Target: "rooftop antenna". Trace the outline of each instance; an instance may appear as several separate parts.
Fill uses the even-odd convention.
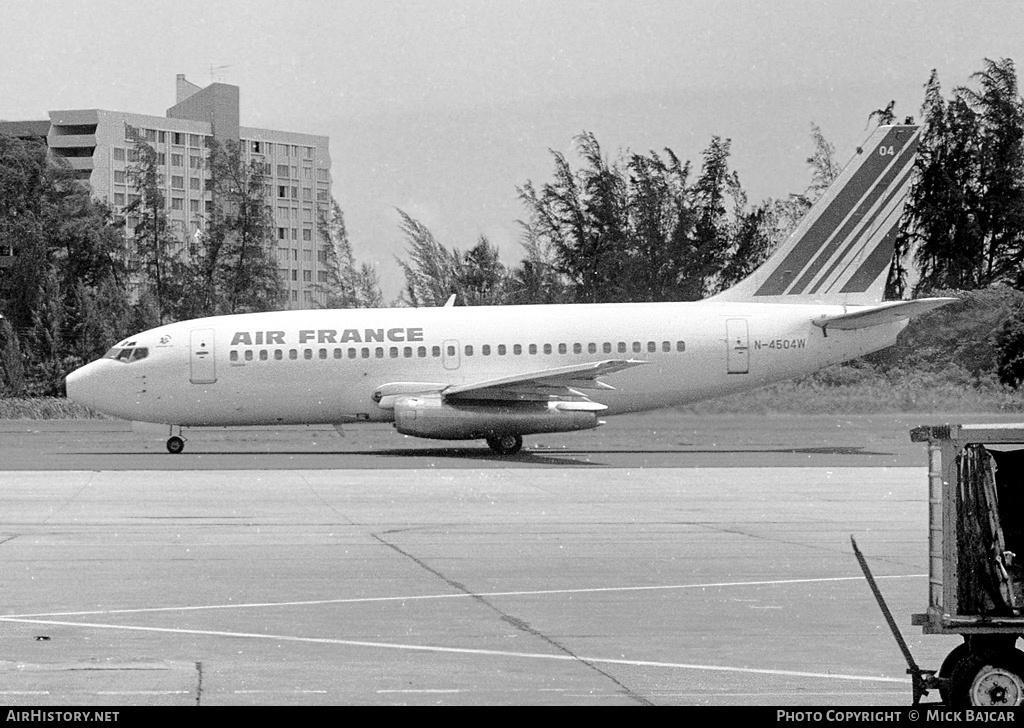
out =
[[[211,83],[222,81],[227,69],[232,67],[229,65],[210,65],[210,75]]]

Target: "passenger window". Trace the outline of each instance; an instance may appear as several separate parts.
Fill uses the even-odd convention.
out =
[[[384,358],[384,348],[382,347],[376,347],[374,351],[375,357],[376,358],[381,359],[379,358]]]
[[[295,349],[290,349],[289,352],[289,359],[292,360],[297,360],[298,356],[297,350]]]
[[[534,356],[537,352],[537,346],[534,344],[530,344],[529,347],[529,354]]]
[[[230,361],[234,362],[239,360],[238,350],[233,350],[230,352],[229,359]],[[119,359],[121,358],[120,356]]]
[[[421,346],[417,348],[417,357],[422,358],[426,357],[427,353],[426,347]]]
[[[319,348],[319,357],[322,361],[323,360],[328,358],[328,353],[326,349],[325,348],[321,348],[320,350]]]
[[[642,350],[642,346],[640,342],[633,342],[633,352],[636,353],[640,353]]]
[[[671,350],[671,346],[670,342],[666,341],[662,341],[662,348],[663,352],[670,352]]]
[[[627,347],[625,342],[618,342],[618,346],[617,349],[619,353],[624,353],[627,351]]]
[[[609,342],[604,342],[603,347],[603,352],[606,353],[611,353],[612,351],[612,344]]]
[[[560,343],[558,347],[558,353],[561,354],[566,354],[567,352],[567,345],[563,343]]]
[[[268,359],[268,354],[267,350],[260,350],[259,355],[259,359],[262,361],[267,361]]]
[[[502,344],[503,345],[498,345],[497,350],[498,355],[501,356],[505,356],[507,352],[506,345]]]
[[[348,359],[355,359],[357,356],[357,350],[354,348],[351,348],[347,349],[347,355]]]
[[[369,348],[365,347],[361,349],[361,358],[366,359],[370,357],[370,352]]]
[[[410,358],[413,356],[413,352],[412,347],[404,347],[403,354],[404,358]]]
[[[596,343],[592,343],[594,342],[588,344],[588,352],[592,354],[597,353],[597,347]]]
[[[274,359],[277,360],[282,360],[283,358],[283,351],[277,348],[274,352]]]
[[[343,358],[343,353],[342,349],[336,347],[333,351],[333,355],[334,359],[339,359]]]
[[[391,347],[390,346],[389,351],[390,358],[398,358],[399,354],[399,350],[398,347]]]
[[[543,350],[544,354],[549,355],[552,353],[552,348],[551,344],[544,344],[543,346]]]
[[[685,342],[683,341],[677,341],[676,349],[679,353],[685,351]]]
[[[652,353],[656,352],[656,343],[650,340],[647,344],[647,352]]]
[[[513,354],[516,355],[521,355],[522,353],[522,346],[518,344],[514,344],[516,345],[513,345]]]
[[[582,344],[580,343],[574,343],[573,346],[573,353],[576,354],[581,354],[583,349],[582,348]]]
[[[485,356],[489,356],[491,353],[491,349],[490,345],[483,345],[481,349],[481,353]]]
[[[244,357],[245,361],[252,361],[253,359],[253,351],[251,350],[246,350],[244,353]]]
[[[455,346],[451,345],[447,346],[447,355],[451,357],[455,356],[456,352]]]
[[[305,349],[304,352],[304,358],[307,360],[311,360],[313,357],[313,350],[309,349]]]
[[[472,356],[474,350],[472,345],[466,345],[465,348],[465,355],[468,356]]]
[[[432,355],[435,359],[436,358],[441,356],[441,350],[439,346],[433,346],[432,349]]]

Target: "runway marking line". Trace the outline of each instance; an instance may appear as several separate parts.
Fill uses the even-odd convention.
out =
[[[350,604],[467,598],[476,597],[540,596],[545,595],[651,591],[757,586],[781,586],[797,584],[846,582],[864,580],[861,576],[760,581],[722,582],[673,585],[618,587],[599,587],[575,589],[530,590],[471,593],[464,592],[424,595],[414,595],[387,597],[371,597],[252,603],[103,610],[45,613],[35,613],[0,615],[0,620],[11,620],[32,618],[175,612],[273,607],[316,606],[338,604]],[[901,575],[876,576],[876,580],[889,579],[926,578],[928,574],[907,574]]]
[[[451,654],[561,661],[585,661],[591,663],[635,667],[647,667],[779,676],[852,681],[908,684],[910,679],[875,676],[865,676],[755,668],[738,667],[592,657],[560,654],[514,652],[510,651],[352,640],[284,635],[159,627],[151,627],[20,618],[0,617],[0,621],[15,623],[26,623],[58,626],[203,636],[271,640],[290,642]]]

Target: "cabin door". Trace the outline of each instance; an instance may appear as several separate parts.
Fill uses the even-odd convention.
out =
[[[727,370],[729,374],[745,374],[749,372],[749,354],[748,325],[746,319],[729,319],[726,321],[727,327]]]
[[[195,384],[208,384],[216,382],[214,342],[214,329],[196,329],[191,331],[190,366],[190,381]]]

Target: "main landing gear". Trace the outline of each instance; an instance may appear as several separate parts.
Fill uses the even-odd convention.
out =
[[[510,456],[516,454],[521,450],[523,443],[522,435],[514,434],[508,434],[485,438],[486,442],[494,453],[501,456]]]
[[[168,439],[166,444],[168,452],[172,454],[178,454],[182,452],[184,448],[184,439],[178,436],[173,436]]]

